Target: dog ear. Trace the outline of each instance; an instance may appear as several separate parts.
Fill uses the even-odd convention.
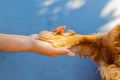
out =
[[[113,31],[112,29],[107,35],[109,36],[109,43],[110,47],[113,51],[113,53],[115,53],[120,54],[120,25],[117,25],[114,29],[113,27]]]

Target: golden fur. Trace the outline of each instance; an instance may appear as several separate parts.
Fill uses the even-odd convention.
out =
[[[100,72],[103,79],[110,80],[120,80],[120,25],[118,25],[109,32],[105,34],[89,35],[85,35],[75,34],[74,31],[70,31],[66,33],[64,33],[61,35],[57,35],[51,32],[43,32],[39,34],[39,39],[45,41],[49,42],[54,47],[59,47],[74,48],[75,53],[79,54],[80,57],[91,57],[92,59],[99,67]],[[49,36],[51,37],[48,37]]]

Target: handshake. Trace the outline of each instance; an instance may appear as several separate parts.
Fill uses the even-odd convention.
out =
[[[89,35],[90,36],[77,34],[72,30],[68,30],[68,31],[64,33],[64,31],[66,27],[67,26],[62,25],[64,26],[60,26],[53,30],[52,32],[48,31],[44,31],[39,33],[37,38],[35,38],[41,41],[48,42],[52,47],[57,48],[62,48],[60,47],[65,48],[70,50],[71,49],[74,51],[72,52],[79,53],[78,50],[81,50],[82,52],[81,46],[83,46],[91,44],[96,42],[97,37],[94,35],[91,36]],[[69,54],[69,56],[74,56],[74,54]],[[89,54],[85,55],[88,56],[88,55]]]

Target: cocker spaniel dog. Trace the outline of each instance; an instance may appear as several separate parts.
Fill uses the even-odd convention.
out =
[[[54,47],[56,48],[59,47],[65,47],[69,49],[70,49],[74,48],[74,52],[77,53],[80,57],[90,57],[94,62],[94,63],[98,65],[101,76],[103,80],[120,80],[120,25],[118,25],[110,31],[104,34],[87,35],[76,34],[73,30],[69,30],[68,32],[64,33],[65,26],[61,26],[57,28],[52,32],[46,31],[41,32],[38,36],[38,39],[45,41],[49,43]]]

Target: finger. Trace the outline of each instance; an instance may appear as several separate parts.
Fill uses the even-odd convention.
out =
[[[70,56],[74,56],[76,55],[69,50],[65,48],[56,48],[56,53],[59,55],[66,55]]]
[[[66,54],[66,55],[71,56],[75,56],[75,54],[70,51],[69,50]]]

